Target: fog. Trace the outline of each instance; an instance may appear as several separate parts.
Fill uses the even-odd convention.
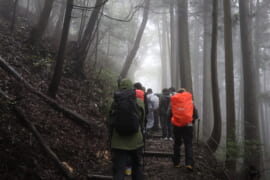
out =
[[[146,89],[151,88],[152,89],[154,93],[160,93],[162,88],[161,85],[161,65],[160,52],[160,48],[158,44],[158,36],[155,37],[157,38],[153,38],[150,46],[148,46],[147,50],[142,52],[139,50],[138,54],[139,53],[143,53],[144,54],[140,54],[141,59],[139,60],[138,61],[137,65],[137,69],[135,72],[134,78],[134,82],[141,82]],[[149,33],[150,34],[157,34],[157,29],[154,28],[154,25],[148,22],[148,24],[146,27],[145,32]],[[170,87],[165,87],[168,88]]]
[[[163,88],[173,87],[178,88],[183,87],[193,93],[195,103],[199,111],[201,122],[198,136],[201,143],[206,144],[216,157],[218,157],[226,167],[231,159],[234,167],[227,167],[233,172],[240,171],[252,164],[261,171],[263,179],[270,179],[270,143],[268,139],[270,135],[269,128],[270,106],[269,108],[270,75],[270,0],[234,0],[230,1],[196,0],[108,0],[93,1],[83,0],[66,1],[52,0],[0,0],[0,15],[10,20],[11,30],[24,23],[23,28],[29,28],[29,41],[34,43],[45,40],[58,52],[64,52],[66,46],[69,51],[57,57],[62,57],[49,65],[50,69],[49,75],[62,70],[54,68],[58,62],[73,65],[70,72],[86,79],[100,77],[116,82],[120,78],[129,78],[134,82],[141,82],[146,89],[152,88],[155,93],[160,93]],[[67,54],[70,61],[65,62],[63,57]],[[69,58],[71,52],[75,53]]]

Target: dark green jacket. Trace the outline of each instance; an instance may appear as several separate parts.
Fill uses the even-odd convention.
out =
[[[120,136],[112,127],[111,148],[115,149],[128,150],[133,150],[142,147],[144,144],[143,139],[143,135],[141,129],[141,127],[138,132],[132,135],[128,136]],[[127,79],[125,79],[121,81],[120,86],[120,90],[127,89],[133,89],[133,85],[131,81]],[[137,99],[137,104],[139,105],[141,112],[140,110],[141,120],[141,124],[144,124],[144,118],[145,114],[144,109],[144,104],[142,100],[138,98]],[[109,122],[109,124],[113,124],[110,122]],[[109,120],[110,121],[110,117]]]

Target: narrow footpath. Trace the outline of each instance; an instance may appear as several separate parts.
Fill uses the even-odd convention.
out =
[[[229,180],[221,164],[219,164],[204,145],[193,143],[195,164],[192,172],[188,171],[184,166],[184,148],[182,145],[181,162],[181,167],[179,168],[174,167],[172,162],[173,146],[173,141],[169,140],[165,140],[160,137],[161,132],[157,132],[148,138],[146,138],[145,146],[144,163],[144,172],[146,180]],[[89,176],[89,179],[112,179],[111,173],[111,168],[112,164],[109,164],[109,166],[103,168],[104,171],[100,171],[98,174],[102,176],[97,176],[93,177]],[[131,180],[131,176],[126,176],[125,180]]]

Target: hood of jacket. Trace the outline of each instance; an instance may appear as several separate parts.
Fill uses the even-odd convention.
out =
[[[120,84],[120,89],[123,90],[123,89],[132,90],[133,88],[133,84],[131,80],[127,79],[123,79]]]

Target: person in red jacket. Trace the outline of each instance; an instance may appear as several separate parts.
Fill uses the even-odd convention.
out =
[[[187,92],[184,88],[182,88],[177,91],[177,93],[172,96],[171,97],[171,102],[170,106],[171,110],[171,121],[173,125],[174,141],[174,151],[173,162],[175,167],[180,167],[180,148],[182,144],[182,140],[184,142],[185,150],[185,164],[187,169],[192,171],[194,162],[193,157],[192,141],[193,139],[193,125],[194,119],[198,118],[196,109],[193,103],[192,96],[191,92]]]
[[[145,121],[144,128],[147,122],[148,106],[147,98],[146,96],[145,89],[140,82],[136,82],[134,85],[134,89],[136,90],[136,96],[141,99],[142,99],[143,103],[144,101],[145,113]]]

